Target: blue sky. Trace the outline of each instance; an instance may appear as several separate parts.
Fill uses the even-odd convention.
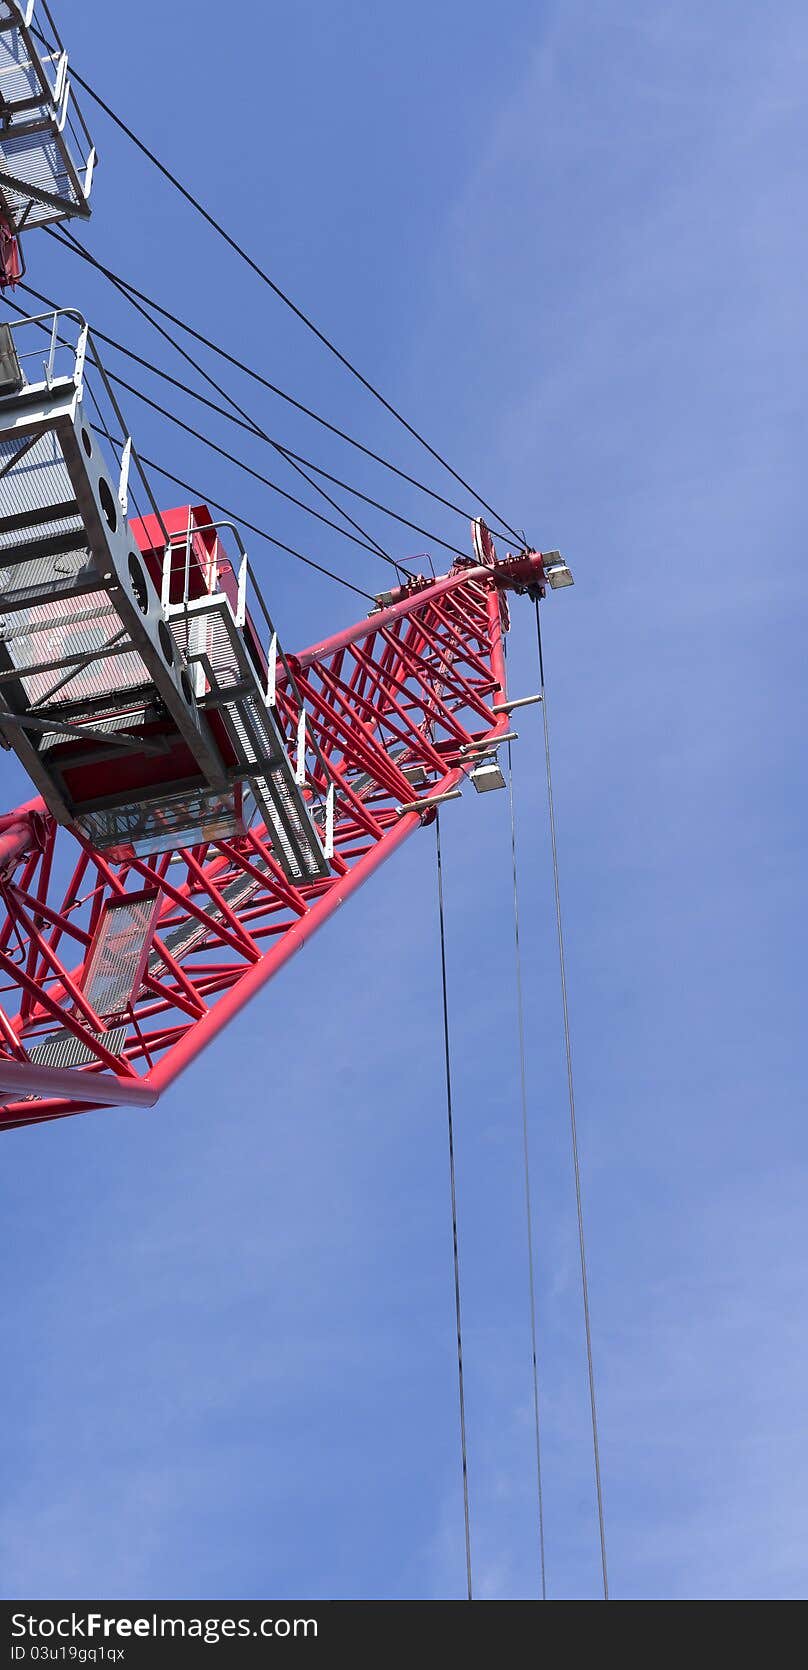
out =
[[[547,600],[545,622],[612,1585],[617,1597],[807,1597],[808,1492],[804,882],[802,488],[806,436],[803,172],[808,22],[796,2],[466,4],[242,6],[236,27],[214,6],[140,6],[135,30],[100,0],[86,0],[78,16],[59,15],[75,63],[492,502],[572,562],[577,588]],[[0,1209],[5,1361],[0,1471],[0,1585],[8,1597],[455,1597],[464,1585],[433,839],[413,840],[153,1112],[106,1112],[4,1139]],[[444,819],[474,1561],[478,1593],[497,1598],[537,1592],[527,1305],[505,796],[451,806]],[[550,1595],[597,1595],[597,1547],[539,727],[527,709],[515,754],[523,898]],[[101,157],[89,245],[134,281],[438,487],[441,476],[88,106]],[[365,585],[383,571],[130,401],[127,410],[141,449]],[[252,542],[273,612],[291,648],[352,618],[350,596]],[[41,234],[26,242],[30,281],[151,353],[147,327]],[[281,438],[370,486],[371,471],[247,386],[241,398]],[[515,608],[511,673],[518,694],[535,680],[530,611]],[[3,762],[4,803],[23,798],[19,775]],[[453,538],[463,523],[428,510],[427,525]],[[424,511],[402,488],[397,508]]]

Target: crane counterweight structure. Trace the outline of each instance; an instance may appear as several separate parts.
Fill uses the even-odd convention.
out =
[[[503,653],[510,591],[538,597],[570,576],[558,555],[526,550],[499,560],[484,522],[473,523],[473,554],[437,579],[414,577],[378,599],[368,618],[294,656],[285,654],[235,527],[217,523],[203,503],[158,510],[86,325],[78,314],[63,312],[16,322],[0,349],[0,739],[23,763],[40,796],[0,820],[0,1126],[30,1124],[101,1106],[152,1103],[232,1016],[391,853],[469,779],[480,792],[503,785],[497,749],[512,733]]]

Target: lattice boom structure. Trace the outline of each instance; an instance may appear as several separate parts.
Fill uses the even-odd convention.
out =
[[[293,880],[281,859],[277,832],[260,814],[260,802],[235,832],[199,836],[149,854],[131,847],[100,851],[80,829],[61,826],[42,800],[32,801],[0,820],[0,1098],[0,1124],[7,1129],[103,1106],[153,1103],[233,1016],[418,826],[433,820],[440,797],[452,797],[470,775],[482,789],[510,724],[504,653],[508,589],[542,594],[552,566],[535,551],[497,562],[485,530],[475,526],[478,556],[435,581],[417,580],[387,596],[370,618],[276,666],[271,713],[321,842],[321,872]]]

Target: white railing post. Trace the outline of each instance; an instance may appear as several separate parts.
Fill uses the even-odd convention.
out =
[[[128,507],[128,485],[132,444],[131,436],[127,436],[122,450],[118,497],[123,516],[127,517]]]
[[[273,708],[276,704],[277,660],[278,647],[277,634],[273,632],[269,645],[267,679],[267,702]]]
[[[306,709],[301,705],[298,721],[297,736],[297,762],[295,774],[295,780],[299,787],[305,785],[306,779]]]
[[[82,384],[89,332],[88,324],[84,323],[80,331],[77,344],[74,369],[74,380],[78,387]]]
[[[172,549],[170,545],[165,548],[162,571],[161,604],[164,613],[168,612],[170,602],[172,559]]]
[[[239,569],[238,578],[238,595],[237,600],[236,623],[238,627],[243,628],[246,622],[246,603],[248,568],[248,563],[246,553],[242,559]]]

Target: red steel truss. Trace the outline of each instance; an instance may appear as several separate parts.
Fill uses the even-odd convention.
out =
[[[477,562],[459,563],[438,581],[417,580],[389,595],[369,618],[289,659],[294,679],[279,670],[275,709],[292,756],[299,733],[300,710],[336,785],[329,804],[328,873],[298,886],[289,880],[274,855],[264,826],[257,822],[243,836],[209,841],[144,858],[105,855],[55,821],[39,799],[0,819],[0,1100],[0,1126],[12,1128],[124,1103],[149,1107],[241,1008],[417,827],[434,819],[436,798],[452,795],[509,728],[503,636],[508,625],[507,590],[544,594],[545,568],[535,551],[497,562],[488,540]],[[325,788],[315,760],[305,792],[322,805]]]

